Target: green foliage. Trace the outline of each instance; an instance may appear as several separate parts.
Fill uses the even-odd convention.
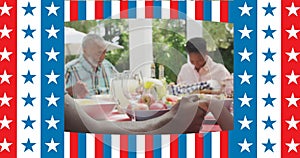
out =
[[[93,28],[97,25],[96,21],[92,20],[88,20],[86,21],[79,21],[69,22],[65,22],[65,26],[68,27],[74,28],[78,31],[85,33],[89,33],[91,28]]]
[[[203,21],[203,29],[204,27],[203,35],[204,37],[207,41],[208,49],[210,52],[210,56],[212,56],[214,60],[214,61],[218,62],[223,63],[228,70],[232,73],[233,71],[233,40],[233,33],[231,32],[233,28],[233,25],[229,23],[221,23],[213,22]],[[218,53],[222,54],[220,55],[222,56],[218,56]]]
[[[98,25],[104,27],[100,27],[94,28],[95,33],[96,32],[100,32],[104,33],[104,34],[103,38],[108,41],[122,45],[125,49],[121,49],[113,50],[107,53],[106,58],[108,60],[114,65],[115,65],[116,69],[121,72],[124,70],[128,70],[129,68],[129,41],[128,20],[124,19],[119,19],[117,20],[103,20],[97,21]]]
[[[186,41],[185,38],[185,32],[186,28],[184,20],[171,20],[153,19],[152,23],[153,27],[153,54],[156,65],[156,72],[159,73],[158,69],[160,64],[165,65],[165,78],[168,83],[177,81],[177,75],[179,72],[181,67],[186,61],[186,55],[184,52],[184,45]]]
[[[153,53],[156,66],[156,71],[158,74],[158,68],[160,64],[165,65],[165,75],[167,82],[175,82],[180,69],[183,64],[186,63],[187,57],[184,47],[186,40],[186,20],[179,20],[153,19],[152,23],[153,27]],[[74,28],[85,33],[92,31],[99,34],[104,34],[104,39],[118,44],[124,46],[124,49],[119,49],[107,52],[106,59],[108,60],[121,72],[129,69],[129,40],[128,19],[119,19],[117,20],[84,21],[66,22],[65,26]],[[203,21],[203,29],[204,27],[203,36],[208,42],[208,48],[212,57],[219,53],[222,55],[217,58],[212,58],[217,62],[223,62],[227,69],[231,72],[233,72],[233,35],[230,29],[232,29],[233,24],[219,23]]]

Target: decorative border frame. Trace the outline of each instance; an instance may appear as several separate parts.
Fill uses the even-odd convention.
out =
[[[300,30],[298,14],[300,3],[294,0],[282,1],[269,0],[265,1],[256,1],[244,0],[240,1],[160,0],[146,1],[142,0],[118,1],[65,1],[61,0],[43,1],[0,0],[0,52],[1,56],[0,63],[0,124],[0,157],[124,157],[272,157],[280,155],[284,157],[299,157],[298,147],[300,143],[298,128],[299,119],[297,115],[299,113],[297,101],[300,94],[298,88],[299,66],[297,57],[299,49],[298,33]],[[63,21],[77,20],[102,19],[108,18],[114,11],[125,11],[119,18],[183,18],[187,16],[198,20],[202,20],[234,23],[234,70],[235,90],[234,111],[235,117],[234,121],[235,129],[231,131],[209,133],[203,137],[199,134],[175,135],[148,135],[144,136],[124,135],[99,135],[75,133],[68,133],[63,131],[63,63],[64,59],[63,50]],[[173,9],[168,13],[160,13],[158,8]],[[137,12],[136,8],[142,8],[145,12]],[[47,54],[59,52],[56,57]],[[121,147],[115,149],[115,145]]]

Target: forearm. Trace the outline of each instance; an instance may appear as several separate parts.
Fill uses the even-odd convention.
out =
[[[232,130],[233,128],[233,117],[230,113],[224,106],[224,101],[220,100],[211,100],[210,105],[209,103],[208,111],[212,113],[215,118],[217,122],[223,130]]]
[[[127,122],[113,122],[104,120],[102,121],[98,121],[93,119],[86,114],[74,101],[69,95],[65,95],[65,131],[82,132],[102,133],[117,134],[142,134],[147,133],[155,128],[159,128],[159,127],[164,125],[164,124],[172,119],[173,118],[168,115],[164,115],[158,118],[145,121]]]
[[[197,103],[191,103],[184,99],[179,103],[173,106],[171,110],[165,114],[159,117],[152,119],[144,121],[128,122],[114,122],[103,120],[105,121],[97,121],[88,116],[74,101],[70,96],[66,95],[65,98],[65,131],[84,132],[100,133],[113,134],[163,134],[172,133],[177,134],[182,133],[199,132],[204,116],[206,112],[200,108],[199,108]]]

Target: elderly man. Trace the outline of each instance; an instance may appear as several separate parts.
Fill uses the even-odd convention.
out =
[[[99,94],[104,94],[109,92],[110,79],[112,78],[117,71],[114,67],[109,61],[105,60],[106,50],[108,46],[108,42],[98,35],[94,34],[89,34],[84,37],[82,44],[82,50],[83,52],[80,57],[71,61],[65,65],[65,70],[66,70],[65,74],[66,90],[68,94],[75,98],[85,98],[92,95]]]

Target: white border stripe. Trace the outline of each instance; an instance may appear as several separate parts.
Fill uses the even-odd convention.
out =
[[[87,0],[86,3],[86,20],[94,20],[95,18],[95,1],[91,0],[93,1],[90,0]]]
[[[111,135],[111,157],[114,158],[119,158],[120,156],[120,135]]]
[[[64,132],[64,157],[66,158],[70,158],[70,133],[68,132]]]
[[[28,5],[28,1],[19,0],[17,3],[17,19],[18,23],[17,34],[17,76],[17,105],[10,105],[13,106],[18,106],[17,111],[17,157],[40,157],[41,145],[41,105],[40,107],[41,101],[41,52],[41,47],[40,43],[41,39],[41,1],[31,1],[30,4],[31,7],[37,7],[32,11],[34,16],[29,13],[24,16],[25,10],[21,7],[25,7]],[[29,47],[31,52],[37,52],[32,56],[34,60],[28,59],[24,62],[25,56],[22,52],[27,52]],[[25,78],[21,75],[26,75],[28,72],[29,69],[31,75],[37,75],[32,79],[34,84],[30,82],[25,83]],[[27,120],[28,116],[30,116],[30,120],[34,120],[36,121],[32,124],[33,128],[28,127],[24,130],[25,124],[22,120]],[[25,39],[25,32],[21,30],[27,30],[29,24],[31,30],[35,30],[32,34],[34,38],[27,36]],[[29,92],[31,98],[36,98],[32,101],[33,105],[28,104],[25,106],[25,101],[21,98],[26,98],[28,95]],[[30,140],[30,143],[37,143],[32,146],[33,152],[29,149],[25,150],[25,146],[21,143],[27,143],[28,139]]]
[[[187,19],[195,20],[195,1],[187,1]]]
[[[70,1],[64,1],[64,20],[65,22],[70,21]]]
[[[145,135],[137,135],[136,138],[136,158],[145,158]]]
[[[111,7],[112,5],[111,10],[111,15],[112,17],[110,18],[115,19],[120,19],[120,1],[116,1],[115,0],[111,1]]]
[[[170,158],[170,135],[161,135],[161,155],[162,153],[161,157],[164,158]]]
[[[212,158],[219,158],[221,157],[220,150],[220,133],[218,132],[212,132],[211,135],[211,147],[212,151],[211,149],[212,153],[211,154]]]
[[[136,19],[145,19],[145,1],[143,1],[137,0],[136,3],[136,7],[137,9],[136,10],[137,14]]]
[[[163,1],[165,0],[161,1],[161,5],[162,9],[161,14],[161,19],[170,19],[170,1]]]
[[[195,156],[195,135],[194,133],[192,134],[188,134],[186,135],[187,139],[187,144],[186,142],[187,148],[186,146],[187,150],[187,154],[186,157],[189,158],[194,158]]]
[[[86,158],[94,158],[95,156],[95,134],[86,133]]]
[[[281,53],[286,53],[281,51],[281,9],[281,1],[276,1],[268,0],[266,1],[258,1],[257,4],[257,22],[257,62],[258,66],[257,73],[257,87],[261,88],[257,90],[257,154],[260,157],[280,157],[281,137],[281,89],[279,88],[281,83]],[[261,75],[267,75],[269,70],[270,70],[271,75],[277,75],[273,79],[274,85],[269,82],[265,85],[265,78]],[[273,147],[274,153],[269,150],[265,152],[266,147],[261,143],[267,143],[269,138],[272,144],[277,143]],[[274,108],[270,105],[265,106],[266,102],[262,98],[267,98],[269,93],[270,93],[271,98],[276,98],[273,102]],[[268,13],[265,17],[266,10],[261,7],[267,7],[269,2],[271,6],[277,8],[273,10],[274,16]],[[262,30],[267,30],[269,25],[270,25],[271,30],[277,30],[273,33],[274,39],[270,37],[265,38],[266,33]],[[267,53],[270,47],[271,52],[277,52],[273,56],[274,62],[269,59],[265,61],[266,56],[262,53]],[[268,121],[268,115],[271,121],[277,121],[273,125],[274,130],[269,127],[265,129],[266,124],[261,121]],[[260,90],[264,88],[264,91]]]
[[[220,1],[211,1],[211,9],[212,7],[211,11],[213,12],[211,12],[212,18],[211,20],[216,22],[220,22]]]

